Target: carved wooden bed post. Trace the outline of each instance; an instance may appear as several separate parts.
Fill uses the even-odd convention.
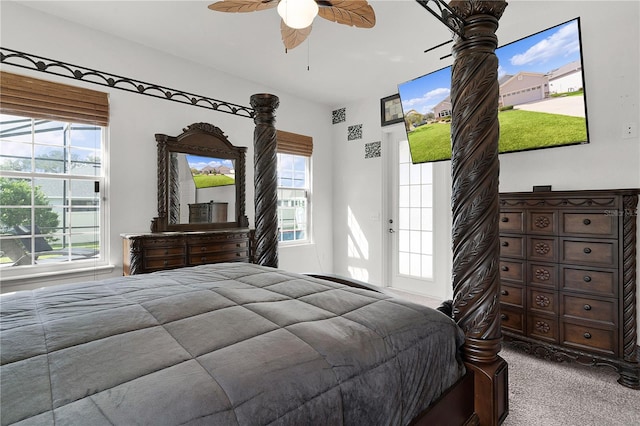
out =
[[[277,145],[275,124],[275,111],[279,105],[279,97],[269,94],[256,94],[251,96],[250,102],[255,111],[254,122],[256,126],[254,132],[254,153],[255,213],[255,238],[254,263],[265,266],[278,268],[278,231],[277,208]]]
[[[463,30],[464,38],[457,37],[453,48],[454,62],[452,72],[451,96],[452,102],[452,164],[453,256],[454,318],[465,332],[466,340],[463,350],[467,368],[475,372],[475,406],[482,425],[499,425],[508,412],[507,379],[507,363],[497,355],[501,347],[499,291],[499,172],[498,149],[499,129],[498,116],[498,60],[496,54],[498,21],[508,3],[503,1],[454,0],[448,4],[465,22]]]

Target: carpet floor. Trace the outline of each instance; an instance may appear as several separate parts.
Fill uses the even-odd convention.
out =
[[[509,392],[509,414],[503,425],[512,426],[640,426],[640,390],[632,390],[617,383],[618,374],[608,367],[588,367],[573,363],[548,361],[525,353],[506,344],[500,354],[508,362]]]
[[[509,414],[502,426],[640,426],[640,390],[629,389],[617,383],[618,375],[614,370],[606,367],[589,367],[574,363],[549,361],[523,352],[504,344],[500,355],[508,362],[509,392]],[[440,305],[439,300],[395,289],[385,289],[398,296],[434,308]]]

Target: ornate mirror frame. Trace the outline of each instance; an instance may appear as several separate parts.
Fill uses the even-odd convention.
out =
[[[151,221],[151,232],[186,231],[197,231],[248,227],[248,219],[245,214],[245,179],[246,147],[234,147],[219,127],[206,123],[194,123],[183,129],[183,133],[175,137],[162,134],[156,134],[158,160],[158,215]],[[174,206],[179,206],[179,188],[177,162],[171,160],[174,153],[181,153],[201,156],[214,157],[233,160],[235,165],[235,221],[225,222],[193,223],[175,223],[170,218],[178,214]]]

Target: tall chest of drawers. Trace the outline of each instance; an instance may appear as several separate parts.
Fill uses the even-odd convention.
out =
[[[250,233],[249,229],[240,228],[211,231],[178,232],[127,234],[122,235],[123,241],[123,275],[131,275],[152,272],[160,270],[211,263],[232,262],[250,262]]]
[[[613,366],[619,373],[621,385],[640,389],[640,368],[638,362],[637,329],[636,270],[637,259],[636,248],[638,190],[621,190],[509,193],[500,193],[500,265],[502,330],[506,339],[537,355],[558,360],[574,360],[584,364]]]

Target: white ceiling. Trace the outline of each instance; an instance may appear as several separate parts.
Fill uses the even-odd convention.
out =
[[[438,59],[450,53],[451,43],[428,53],[422,53],[428,48],[451,39],[451,32],[432,15],[413,0],[369,0],[376,13],[376,26],[371,29],[362,29],[338,24],[316,17],[311,35],[306,42],[286,53],[280,37],[280,19],[275,9],[249,13],[224,13],[212,11],[206,7],[214,1],[35,1],[17,1],[26,6],[190,60],[275,89],[336,107],[352,101],[369,97],[372,90],[388,90],[390,94],[395,93],[398,84],[451,64],[452,58],[442,60]],[[512,0],[508,8],[515,7]]]

